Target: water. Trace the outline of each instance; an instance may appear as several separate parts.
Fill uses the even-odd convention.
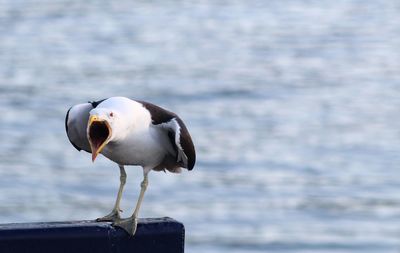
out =
[[[180,175],[152,173],[140,217],[172,216],[186,225],[186,252],[400,252],[400,246],[400,71],[399,1],[186,1],[53,1],[4,0],[0,5],[0,222],[18,222],[93,219],[110,212],[118,186],[118,167],[103,157],[92,164],[88,154],[76,151],[67,140],[64,130],[64,116],[70,105],[115,95],[119,95],[151,101],[177,112],[186,122],[197,148],[198,161],[194,170]],[[128,184],[123,200],[124,215],[128,215],[134,207],[141,179],[141,170],[133,167],[128,169]]]

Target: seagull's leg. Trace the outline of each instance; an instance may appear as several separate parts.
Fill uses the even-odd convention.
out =
[[[110,214],[107,215],[101,218],[96,219],[96,221],[117,221],[121,219],[119,214],[121,210],[120,207],[120,201],[121,199],[124,186],[125,185],[127,176],[123,165],[119,165],[120,171],[120,184],[118,192],[116,201],[113,209]]]
[[[139,197],[133,215],[128,218],[119,220],[119,221],[114,222],[114,225],[122,228],[132,236],[135,234],[137,226],[137,222],[138,214],[140,207],[144,197],[144,194],[147,188],[148,184],[148,172],[150,171],[144,170],[144,178],[142,182],[141,183],[141,189]]]

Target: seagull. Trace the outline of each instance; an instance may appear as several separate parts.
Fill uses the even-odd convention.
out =
[[[169,171],[175,173],[181,172],[181,167],[192,171],[196,158],[195,149],[190,135],[182,119],[174,113],[148,102],[130,99],[125,97],[112,97],[102,100],[74,105],[68,110],[65,120],[66,133],[70,142],[78,151],[84,150],[92,154],[93,163],[99,153],[118,164],[120,171],[120,184],[115,204],[110,214],[95,220],[100,221],[112,221],[114,226],[121,227],[131,235],[136,233],[138,214],[148,183],[148,175],[150,171]],[[120,203],[127,176],[125,170],[125,165],[135,165],[143,167],[143,180],[141,184],[141,190],[133,214],[127,218],[120,218]]]

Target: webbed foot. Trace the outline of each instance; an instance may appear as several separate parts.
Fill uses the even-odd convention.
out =
[[[123,228],[126,232],[132,236],[135,234],[137,227],[137,218],[132,216],[130,217],[125,219],[121,219],[113,223],[113,226],[115,226]]]

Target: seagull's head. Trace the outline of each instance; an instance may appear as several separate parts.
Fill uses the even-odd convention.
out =
[[[98,155],[108,143],[114,139],[115,134],[115,130],[117,123],[118,113],[114,111],[102,108],[96,108],[90,111],[90,115],[87,127],[87,135],[89,143],[91,148],[92,154],[92,161],[94,161]]]

